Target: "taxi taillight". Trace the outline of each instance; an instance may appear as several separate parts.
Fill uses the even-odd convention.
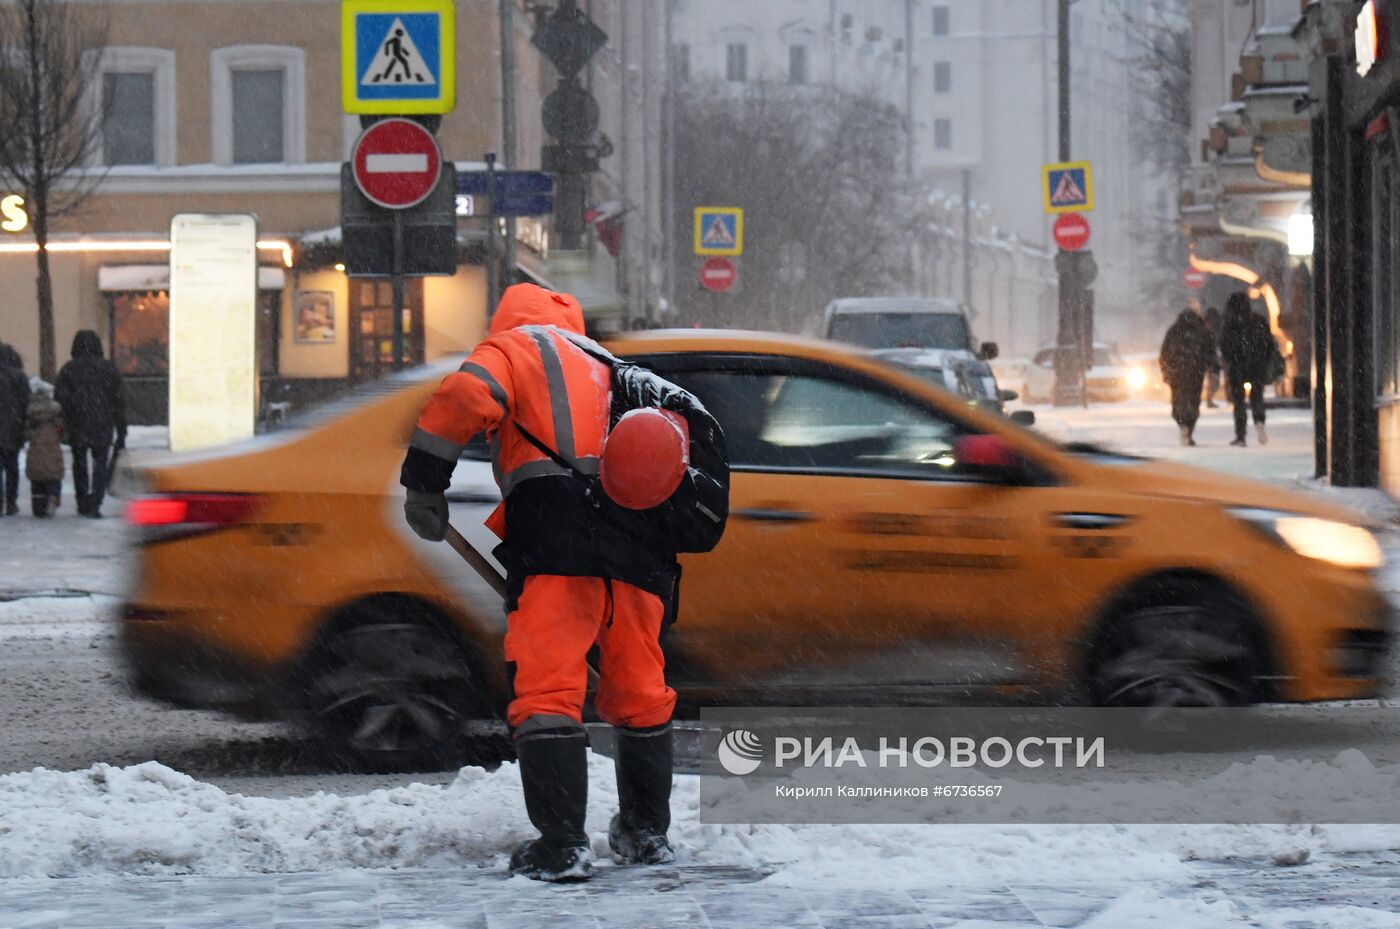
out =
[[[142,531],[148,540],[168,538],[206,532],[247,522],[262,502],[258,496],[246,494],[175,493],[150,495],[134,499],[127,504],[124,515],[127,523]]]

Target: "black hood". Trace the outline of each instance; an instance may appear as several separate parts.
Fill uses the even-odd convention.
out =
[[[103,354],[100,338],[94,330],[80,330],[75,335],[72,345],[71,354],[73,358],[86,357],[92,357],[101,358]]]
[[[0,367],[8,367],[23,370],[23,365],[22,358],[13,346],[6,344],[0,343]]]

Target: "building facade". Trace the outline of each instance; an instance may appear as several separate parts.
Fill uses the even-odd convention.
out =
[[[80,4],[77,9],[106,35],[106,46],[86,51],[99,66],[91,105],[108,107],[103,136],[94,163],[83,170],[101,181],[80,213],[63,219],[50,234],[60,364],[75,330],[96,329],[127,381],[137,418],[163,420],[168,336],[168,231],[172,215],[190,212],[253,213],[258,219],[261,257],[258,350],[264,401],[297,403],[379,375],[391,366],[393,314],[388,280],[346,277],[339,255],[340,169],[362,127],[340,109],[340,4],[334,0],[138,0]],[[502,69],[502,9],[513,0],[478,0],[456,6],[457,105],[436,132],[444,153],[461,171],[482,170],[486,152],[498,153],[501,168],[537,168],[546,139],[540,125],[540,103],[554,84],[553,70],[529,44],[535,17],[517,0],[510,7],[515,67]],[[483,336],[487,322],[485,220],[458,204],[459,264],[455,275],[411,280],[403,320],[411,365],[468,350]],[[33,370],[38,344],[34,280],[35,247],[24,222],[8,221],[0,232],[0,285],[5,295],[0,340],[15,344]],[[514,268],[501,267],[503,279],[536,279],[551,284],[549,216],[515,221]],[[615,259],[591,237],[584,257],[605,294],[613,278]],[[601,101],[618,98],[617,73],[594,67],[592,89]],[[613,192],[604,177],[617,171],[613,155],[594,182],[607,196],[644,197],[643,191]],[[623,316],[646,311],[640,298],[634,306],[612,299],[605,310]],[[625,2],[594,3],[607,18]],[[633,152],[634,159],[657,162],[655,148]]]
[[[778,0],[757,5],[739,0],[675,0],[677,69],[681,80],[718,82],[823,83],[874,97],[903,111],[910,129],[906,162],[925,190],[932,217],[924,239],[911,253],[910,283],[921,294],[958,298],[970,307],[982,337],[1000,342],[1004,353],[1025,356],[1054,341],[1057,306],[1053,242],[1041,192],[1041,165],[1058,159],[1056,0],[874,0]],[[1159,314],[1144,308],[1137,231],[1145,220],[1171,221],[1173,185],[1132,153],[1129,128],[1133,115],[1133,51],[1122,20],[1149,7],[1153,0],[1084,0],[1074,8],[1071,30],[1074,157],[1094,163],[1097,191],[1092,244],[1099,265],[1098,314],[1100,337],[1142,345],[1160,337]]]

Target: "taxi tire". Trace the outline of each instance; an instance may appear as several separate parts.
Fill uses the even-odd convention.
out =
[[[1102,628],[1091,649],[1086,678],[1089,701],[1098,707],[1211,707],[1248,706],[1264,698],[1258,683],[1268,664],[1258,627],[1247,606],[1223,586],[1198,577],[1164,578],[1140,589],[1134,596],[1120,604]]]
[[[462,726],[468,720],[482,716],[477,667],[465,644],[446,624],[414,602],[400,598],[380,598],[355,605],[332,620],[303,665],[303,720],[320,739],[334,760],[357,771],[377,773],[447,769],[469,752]]]

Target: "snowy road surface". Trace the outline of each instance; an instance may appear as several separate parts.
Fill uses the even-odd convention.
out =
[[[0,525],[0,926],[455,927],[532,925],[882,927],[1139,926],[1400,927],[1400,826],[703,826],[698,821],[698,779],[678,776],[674,804],[678,867],[649,872],[604,866],[599,880],[580,889],[547,888],[503,877],[504,855],[528,834],[515,766],[393,778],[337,774],[281,729],[146,705],[125,695],[104,616],[122,592],[119,522],[78,520],[70,514],[45,524],[23,516]],[[1328,494],[1390,522],[1398,510],[1377,493],[1332,491],[1311,481],[1311,446],[1307,411],[1273,411],[1269,446],[1231,449],[1228,414],[1211,410],[1197,432],[1202,447],[1183,450],[1161,405],[1121,405],[1069,411],[1038,409],[1042,428],[1052,435],[1182,460]],[[588,828],[600,853],[615,798],[610,761],[594,756]],[[1400,544],[1386,539],[1393,562],[1400,562]]]

